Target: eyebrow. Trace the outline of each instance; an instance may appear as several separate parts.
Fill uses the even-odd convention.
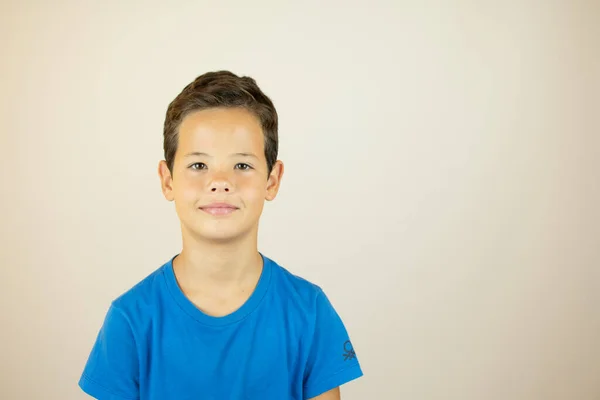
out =
[[[255,154],[251,153],[241,152],[237,152],[239,153],[234,153],[230,155],[233,156],[238,156],[249,157],[258,158]],[[200,156],[213,157],[208,154],[203,152],[193,152],[186,154],[185,157],[198,156]]]

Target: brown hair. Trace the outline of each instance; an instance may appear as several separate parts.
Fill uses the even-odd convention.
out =
[[[260,120],[264,137],[264,149],[269,175],[277,159],[278,147],[278,116],[275,108],[270,98],[266,96],[251,77],[240,77],[228,71],[216,71],[206,73],[197,77],[194,81],[187,85],[168,106],[164,123],[163,138],[164,156],[169,169],[172,174],[174,160],[178,145],[179,126],[185,117],[192,112],[215,107],[244,108],[251,112]]]

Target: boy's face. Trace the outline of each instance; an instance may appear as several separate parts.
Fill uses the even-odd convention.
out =
[[[159,167],[162,189],[166,199],[174,203],[184,231],[199,238],[218,241],[231,240],[257,232],[259,219],[263,209],[264,200],[273,200],[278,192],[280,181],[283,174],[283,164],[278,160],[271,173],[267,176],[267,164],[264,152],[264,138],[260,121],[250,112],[241,108],[212,108],[191,113],[185,117],[179,128],[178,146],[175,157],[172,174],[164,160],[160,162]]]

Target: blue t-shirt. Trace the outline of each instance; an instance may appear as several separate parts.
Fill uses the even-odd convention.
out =
[[[100,400],[146,399],[151,400],[226,400],[230,399],[301,400],[312,398],[363,375],[343,322],[321,288],[291,273],[263,255],[263,269],[255,290],[250,297],[238,310],[224,317],[213,317],[202,312],[184,295],[177,282],[172,265],[173,258],[128,291],[112,302],[79,382],[82,391]]]

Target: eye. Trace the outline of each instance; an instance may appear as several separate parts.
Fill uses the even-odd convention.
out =
[[[249,165],[245,163],[239,163],[237,164],[236,165],[236,169],[245,170],[249,170],[253,168]]]
[[[189,166],[189,168],[197,170],[206,169],[206,164],[200,162],[198,163],[194,163]]]

